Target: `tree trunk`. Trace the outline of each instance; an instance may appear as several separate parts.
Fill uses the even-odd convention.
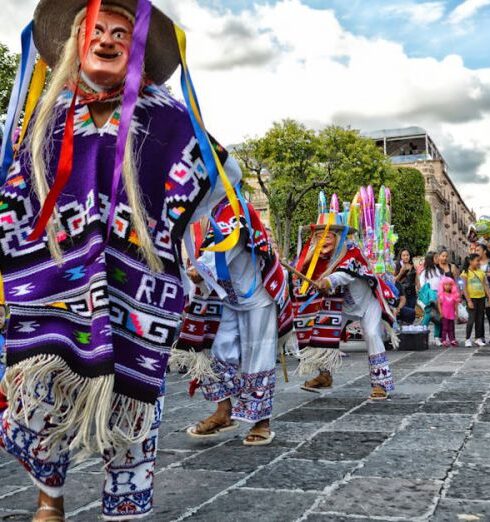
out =
[[[289,260],[290,251],[291,243],[291,217],[287,216],[284,221],[284,234],[283,257],[288,260]]]

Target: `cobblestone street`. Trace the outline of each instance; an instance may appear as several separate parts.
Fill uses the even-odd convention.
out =
[[[156,493],[154,514],[146,519],[152,521],[274,521],[341,522],[351,520],[433,521],[490,520],[490,379],[490,348],[431,349],[427,352],[391,352],[390,358],[397,385],[391,401],[384,403],[366,402],[369,389],[366,354],[357,350],[354,342],[349,356],[336,376],[334,388],[327,393],[317,394],[300,391],[299,378],[294,375],[286,385],[278,367],[278,389],[273,427],[277,436],[271,447],[247,448],[241,442],[246,426],[239,432],[202,442],[188,438],[183,429],[213,410],[198,394],[193,400],[187,396],[185,381],[174,373],[170,374],[167,392],[166,419],[161,430],[155,485]],[[99,521],[99,496],[103,477],[99,459],[92,459],[72,468],[65,494],[68,521]],[[0,520],[29,521],[35,508],[36,490],[20,467],[7,456],[1,455]],[[290,371],[297,365],[289,360]]]

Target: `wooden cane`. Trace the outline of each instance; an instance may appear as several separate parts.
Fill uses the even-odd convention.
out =
[[[284,377],[285,383],[289,383],[288,372],[286,361],[286,359],[283,346],[281,348],[280,359]]]
[[[303,274],[285,262],[281,260],[280,262],[282,266],[295,275],[304,281],[308,282],[309,284],[319,290],[321,290],[321,289],[317,282],[314,281],[309,278],[308,278]]]

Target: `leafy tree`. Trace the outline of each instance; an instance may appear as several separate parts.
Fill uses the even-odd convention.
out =
[[[431,209],[429,204],[425,199],[425,181],[422,173],[415,168],[399,167],[393,173],[386,182],[392,191],[393,209],[392,221],[399,238],[397,246],[397,250],[407,247],[415,255],[423,255],[427,250],[430,244],[432,225]]]
[[[0,121],[4,121],[7,110],[11,92],[15,78],[16,71],[18,63],[18,55],[9,52],[8,47],[0,43]]]
[[[275,230],[280,250],[286,257],[289,253],[291,244],[293,217],[299,206],[304,203],[304,198],[314,190],[328,185],[326,180],[327,174],[324,168],[320,165],[318,156],[319,142],[317,134],[299,123],[292,120],[285,120],[280,123],[275,123],[263,138],[248,140],[236,148],[234,152],[241,162],[247,178],[251,176],[256,178],[269,203],[273,226]]]
[[[292,248],[296,247],[296,232],[299,226],[315,222],[318,213],[317,206],[318,191],[323,188],[329,195],[336,191],[340,200],[351,200],[361,184],[372,184],[377,190],[393,170],[392,165],[371,140],[361,137],[357,131],[334,126],[328,127],[319,132],[307,129],[303,125],[291,120],[286,120],[280,123],[275,123],[263,138],[249,140],[237,148],[235,152],[241,161],[245,172],[249,176],[255,176],[262,190],[269,201],[273,225],[281,252],[285,257],[289,257]]]

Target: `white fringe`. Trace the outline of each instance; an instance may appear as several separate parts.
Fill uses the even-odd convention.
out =
[[[393,347],[393,350],[398,350],[400,344],[400,340],[398,334],[388,322],[384,322],[384,325],[387,332],[389,334],[391,343]]]
[[[309,347],[299,351],[299,365],[296,372],[301,376],[306,376],[319,371],[328,371],[331,373],[340,368],[342,364],[342,359],[340,349],[331,349],[313,348]]]
[[[209,350],[198,352],[191,350],[187,351],[173,348],[169,362],[172,367],[176,367],[180,370],[187,370],[185,375],[190,377],[193,380],[201,382],[205,379],[209,379],[215,381],[219,381],[219,376],[214,371],[212,367],[212,360],[209,355]]]
[[[75,374],[60,356],[48,355],[41,355],[26,360],[7,369],[2,384],[5,390],[9,406],[4,415],[9,419],[22,422],[28,427],[30,415],[48,398],[54,401],[50,409],[53,427],[48,429],[44,446],[48,449],[53,448],[67,435],[77,433],[69,446],[70,450],[81,450],[80,456],[85,457],[95,452],[102,453],[109,448],[122,449],[133,443],[140,443],[147,437],[154,419],[154,404],[149,404],[117,394],[113,394],[114,374],[93,378],[86,378]]]
[[[285,355],[294,357],[299,358],[300,354],[299,346],[296,334],[294,330],[279,339],[279,345],[284,351]]]

